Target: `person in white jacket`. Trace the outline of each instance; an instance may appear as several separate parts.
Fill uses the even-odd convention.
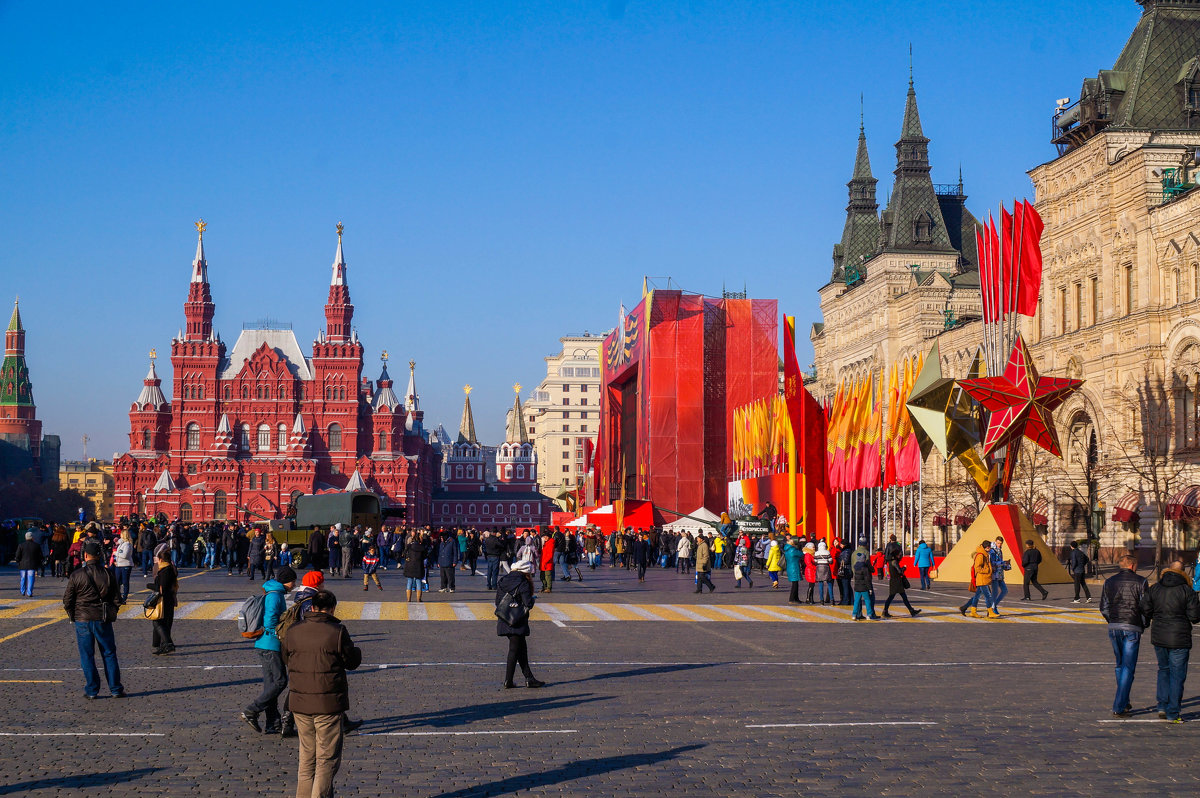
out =
[[[114,551],[114,565],[120,587],[120,603],[124,604],[129,594],[131,573],[133,566],[133,544],[128,530],[122,530],[118,543]]]
[[[676,550],[677,564],[677,572],[686,574],[691,571],[692,541],[690,535],[687,531],[681,531]]]

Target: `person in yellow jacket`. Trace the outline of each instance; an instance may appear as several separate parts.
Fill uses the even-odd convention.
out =
[[[974,552],[972,570],[972,578],[974,585],[974,591],[970,599],[959,608],[962,615],[967,616],[969,608],[971,617],[982,617],[978,613],[976,608],[981,597],[987,610],[987,617],[992,618],[1000,617],[998,613],[990,608],[991,599],[989,587],[992,580],[992,568],[990,554],[991,541],[984,540]]]
[[[784,565],[783,549],[776,537],[776,533],[772,531],[768,534],[769,540],[767,546],[766,569],[771,580],[773,588],[779,588],[779,577]]]
[[[721,534],[717,534],[712,541],[712,551],[714,558],[714,568],[718,570],[723,569],[723,556],[726,549],[726,540]]]

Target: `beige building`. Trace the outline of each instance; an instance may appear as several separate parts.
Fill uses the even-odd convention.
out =
[[[534,441],[540,468],[539,490],[562,504],[565,496],[584,482],[584,443],[589,440],[594,443],[599,427],[601,372],[600,350],[606,334],[594,335],[586,333],[560,337],[561,352],[546,357],[546,378],[529,394],[523,406],[528,437]]]
[[[115,481],[113,475],[113,464],[109,461],[90,459],[86,462],[78,461],[67,461],[62,464],[59,471],[59,479],[60,489],[77,491],[86,497],[91,503],[89,518],[105,521],[113,521],[113,505],[115,490]]]
[[[1064,460],[1028,452],[1012,486],[1015,499],[1046,519],[1048,538],[1059,546],[1094,531],[1109,555],[1131,544],[1153,549],[1161,532],[1163,548],[1195,550],[1200,542],[1200,400],[1200,194],[1194,188],[1200,155],[1200,3],[1143,0],[1144,14],[1113,68],[1084,81],[1079,100],[1061,102],[1053,118],[1052,139],[1059,156],[1031,170],[1035,205],[1044,219],[1042,296],[1037,318],[1025,319],[1024,332],[1042,374],[1083,378],[1085,387],[1056,412]],[[880,366],[939,342],[949,375],[963,377],[980,337],[978,290],[972,297],[963,282],[964,264],[955,272],[935,268],[922,293],[918,273],[905,285],[885,263],[886,247],[866,259],[862,284],[852,285],[835,263],[834,280],[820,291],[825,325],[814,325],[818,383],[826,392],[842,377]],[[972,498],[958,467],[943,468],[934,454],[926,465],[927,483],[947,483],[926,491],[925,530],[944,497],[951,514]],[[936,323],[937,310],[949,310],[944,326]]]

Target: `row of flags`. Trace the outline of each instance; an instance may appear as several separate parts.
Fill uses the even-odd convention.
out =
[[[1044,227],[1041,217],[1028,201],[1015,202],[1012,215],[1001,205],[1001,224],[999,231],[990,213],[987,224],[976,230],[984,323],[989,324],[999,320],[1007,313],[1017,313],[1031,317],[1035,315],[1041,287],[1042,258],[1040,240]]]
[[[829,488],[833,493],[880,487],[905,486],[920,480],[922,456],[919,443],[908,412],[905,406],[922,363],[921,359],[906,359],[903,363],[891,365],[886,392],[883,373],[840,385],[826,410],[826,455]]]

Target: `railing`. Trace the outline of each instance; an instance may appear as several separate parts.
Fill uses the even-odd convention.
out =
[[[939,196],[964,196],[963,187],[959,184],[934,184],[935,194]]]

